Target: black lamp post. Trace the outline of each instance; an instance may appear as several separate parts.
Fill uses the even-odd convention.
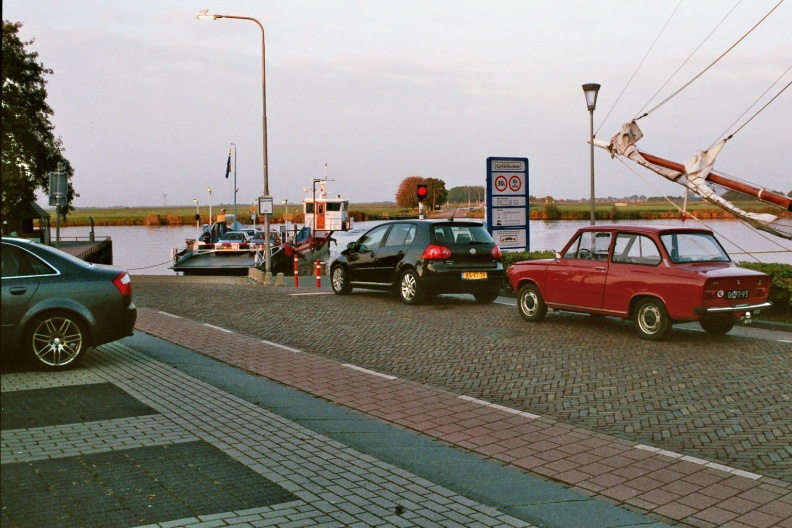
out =
[[[590,221],[591,225],[595,225],[595,196],[594,173],[594,145],[593,141],[594,137],[593,118],[593,114],[596,106],[597,96],[601,85],[594,83],[582,84],[588,109],[590,113],[590,198],[591,202],[590,207]]]

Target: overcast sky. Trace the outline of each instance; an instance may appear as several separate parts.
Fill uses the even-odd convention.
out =
[[[644,108],[652,107],[705,68],[771,10],[778,0],[507,1],[423,0],[230,0],[211,3],[180,0],[5,0],[3,19],[24,24],[21,35],[55,73],[47,78],[55,129],[75,170],[76,207],[120,206],[209,203],[207,187],[213,188],[213,204],[233,202],[233,179],[223,179],[230,143],[237,145],[238,203],[250,204],[263,191],[261,33],[253,22],[227,19],[199,22],[198,11],[257,18],[265,26],[269,189],[276,202],[302,200],[302,188],[323,175],[326,162],[332,191],[355,202],[393,201],[401,179],[413,175],[443,179],[448,187],[485,184],[487,156],[529,157],[531,195],[578,199],[589,196],[589,117],[581,85],[592,81],[602,85],[594,117],[598,138],[607,140]],[[690,87],[638,123],[645,133],[640,149],[680,162],[713,144],[725,132],[734,130],[792,79],[792,10],[792,2],[786,2],[729,54]],[[716,171],[787,193],[792,189],[792,89],[787,90],[729,141],[715,164]],[[597,196],[684,194],[684,189],[638,167],[638,176],[599,148],[595,154]],[[734,7],[732,13],[664,89],[660,88]]]

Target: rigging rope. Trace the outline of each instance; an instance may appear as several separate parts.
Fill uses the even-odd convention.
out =
[[[641,67],[652,50],[667,27],[674,15],[680,7],[682,0],[680,0],[656,38],[628,81],[620,94],[597,129],[594,135],[596,135],[607,120],[609,116],[627,89]]]
[[[639,111],[634,119],[640,119],[639,115],[641,115],[644,110],[657,96],[690,60],[693,56],[707,41],[717,30],[740,4],[743,0],[739,0],[723,18],[701,42],[690,54],[676,70],[651,97],[643,107]]]
[[[727,137],[726,140],[730,139],[749,123],[787,89],[792,85],[792,81],[791,81],[783,88],[761,108],[743,124]],[[753,103],[746,110],[737,120],[729,126],[713,144],[710,148],[719,142],[729,129],[735,125],[756,103],[760,99],[788,72],[792,69],[791,65],[769,88]]]
[[[621,156],[615,157],[626,167],[637,176],[658,193],[675,208],[686,217],[692,218],[714,232],[720,237],[728,241],[741,251],[744,254],[748,255],[758,262],[760,262],[760,260],[754,256],[751,252],[749,252],[730,239],[707,224],[707,223],[688,212],[683,210],[666,195],[664,194],[644,179],[642,175],[637,172],[634,168],[626,163]]]
[[[689,81],[647,112],[634,119],[637,120],[647,116],[652,113],[689,86],[711,68],[748,36],[752,32],[771,14],[782,4],[784,0],[780,0],[775,6],[746,33],[724,52],[709,65]]]

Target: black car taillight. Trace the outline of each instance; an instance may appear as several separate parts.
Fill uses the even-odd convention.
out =
[[[424,252],[422,258],[425,260],[438,260],[447,259],[451,257],[451,250],[447,247],[436,245],[429,245]]]
[[[131,295],[131,278],[128,273],[124,272],[115,277],[112,282],[123,296]]]
[[[497,245],[495,245],[491,250],[491,256],[495,259],[501,259],[502,257],[501,251]]]

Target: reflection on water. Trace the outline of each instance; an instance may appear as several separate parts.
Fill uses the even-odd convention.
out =
[[[95,228],[96,238],[111,237],[113,241],[114,263],[129,270],[132,274],[169,275],[175,273],[169,269],[171,248],[184,248],[186,239],[196,238],[196,226],[101,226]],[[735,261],[760,261],[792,264],[792,241],[759,232],[740,222],[732,220],[711,220],[704,225],[713,230],[726,249]],[[578,228],[589,225],[589,221],[533,221],[530,226],[530,249],[535,250],[560,250]],[[355,241],[366,231],[381,222],[357,222],[351,231],[334,233],[337,244],[331,245],[331,259],[343,250],[349,242]],[[88,237],[90,227],[67,227],[60,230],[63,241],[75,237]],[[657,225],[684,225],[680,221],[671,220],[643,221],[643,223]],[[685,225],[692,226],[701,225],[689,220]],[[752,251],[755,258],[750,257]]]

